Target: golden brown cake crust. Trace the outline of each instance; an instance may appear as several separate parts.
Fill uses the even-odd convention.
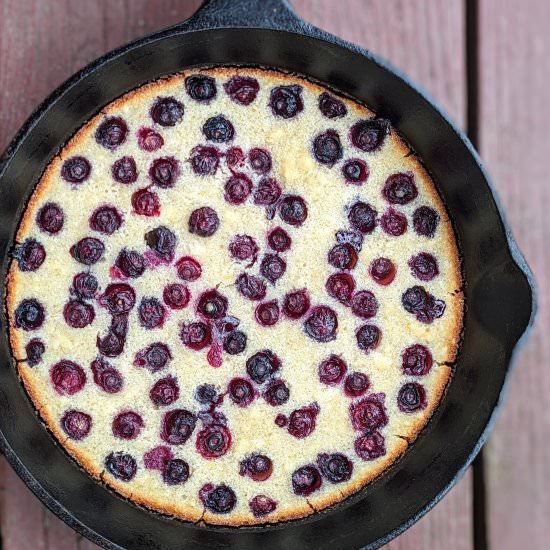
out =
[[[11,321],[9,338],[19,375],[32,401],[45,424],[68,453],[90,474],[132,501],[165,514],[195,522],[201,521],[221,525],[247,525],[285,521],[303,517],[337,503],[356,492],[382,474],[403,455],[424,427],[439,404],[452,375],[451,364],[455,361],[460,342],[464,310],[460,257],[451,221],[428,172],[393,127],[384,147],[385,160],[381,161],[381,171],[386,170],[386,162],[393,172],[404,166],[413,172],[420,191],[419,199],[435,208],[440,218],[438,230],[437,252],[445,259],[445,297],[446,303],[444,341],[440,356],[434,353],[434,366],[426,383],[429,394],[428,404],[424,410],[397,422],[391,421],[384,431],[388,447],[386,454],[353,476],[351,480],[341,486],[324,482],[322,491],[306,498],[294,498],[288,490],[288,505],[280,500],[278,510],[263,518],[255,518],[245,506],[225,515],[205,511],[200,503],[186,503],[167,496],[163,492],[162,487],[151,487],[149,478],[140,484],[123,482],[108,474],[89,447],[70,439],[59,425],[59,409],[51,404],[45,379],[38,380],[37,370],[25,366],[25,342],[33,335],[17,329]],[[57,197],[60,169],[65,159],[88,150],[98,123],[106,116],[123,113],[127,117],[134,105],[148,105],[155,96],[172,95],[179,85],[186,110],[186,116],[200,117],[188,112],[196,107],[185,93],[182,84],[186,76],[199,72],[216,78],[219,96],[223,95],[221,84],[235,74],[253,76],[261,82],[263,88],[289,83],[297,83],[303,87],[306,96],[316,97],[327,89],[300,77],[262,69],[220,67],[184,72],[146,85],[123,96],[104,108],[100,113],[80,129],[48,166],[29,201],[18,230],[16,241],[21,242],[30,235],[36,234],[35,218],[38,208],[48,199]],[[10,321],[21,298],[25,294],[27,274],[20,271],[16,261],[12,260],[9,268],[6,301]],[[348,110],[347,121],[370,117],[374,114],[367,108],[342,97]],[[277,168],[279,178],[284,180],[296,167],[281,163]],[[334,122],[322,119],[317,111],[313,125],[319,122],[329,129]],[[350,150],[348,155],[369,159],[367,154]],[[342,394],[339,401],[347,408],[350,400]],[[396,405],[391,405],[390,417],[399,415]],[[93,384],[90,370],[86,369],[88,386]],[[435,337],[416,331],[430,342]],[[255,492],[262,493],[261,482]],[[78,408],[78,393],[73,401]],[[146,472],[140,461],[140,473]],[[361,196],[362,188],[357,188],[357,195]],[[185,447],[193,446],[191,439]],[[132,190],[143,186],[137,183]],[[275,132],[275,140],[282,138]],[[307,104],[310,111],[315,105]],[[182,162],[187,154],[181,153]],[[136,129],[132,119],[132,132]],[[287,495],[283,487],[280,494]],[[381,357],[380,364],[386,364]]]

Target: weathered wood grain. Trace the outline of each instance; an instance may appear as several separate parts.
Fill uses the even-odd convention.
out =
[[[548,31],[550,4],[545,0],[530,0],[527,4],[517,0],[483,0],[480,4],[480,120],[481,154],[491,174],[504,205],[516,239],[536,277],[539,291],[539,311],[534,332],[520,355],[516,370],[512,376],[506,401],[495,429],[486,448],[486,474],[488,485],[488,515],[490,547],[501,550],[515,550],[519,548],[542,550],[548,548],[548,521],[550,517],[550,478],[547,473],[550,462],[550,409],[547,404],[550,393],[550,372],[548,368],[550,341],[547,334],[550,323],[550,255],[548,247],[550,232],[548,170],[550,113],[548,109],[548,86],[550,71],[550,37]]]
[[[200,0],[130,0],[117,2],[76,0],[0,0],[0,150],[4,146],[36,105],[54,88],[77,69],[103,53],[125,42],[181,20],[195,9]],[[312,23],[344,38],[369,48],[384,56],[419,83],[461,124],[465,124],[466,98],[465,89],[465,29],[463,0],[342,0],[338,2],[331,0],[293,0],[297,12]],[[91,550],[94,546],[74,533],[45,510],[4,463],[0,468],[0,499],[3,493],[1,524],[5,550],[47,549],[76,550]],[[388,550],[418,550],[427,548],[453,550],[472,550],[471,480],[469,473],[435,509],[412,528],[388,546]]]

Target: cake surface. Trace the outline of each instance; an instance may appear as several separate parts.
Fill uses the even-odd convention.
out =
[[[48,166],[24,211],[10,265],[6,302],[11,345],[20,377],[39,414],[56,439],[86,471],[135,503],[185,520],[225,525],[263,524],[303,517],[345,499],[384,472],[407,450],[432,415],[450,379],[462,329],[463,301],[459,254],[451,222],[429,174],[390,124],[361,105],[300,77],[267,70],[231,67],[188,71],[144,86],[111,103],[78,132]]]

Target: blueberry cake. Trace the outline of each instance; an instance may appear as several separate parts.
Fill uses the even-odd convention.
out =
[[[234,526],[277,522],[303,517],[343,500],[383,473],[407,450],[432,415],[450,379],[462,328],[463,299],[459,255],[452,225],[431,178],[411,149],[388,123],[363,106],[300,77],[261,69],[218,68],[185,72],[144,86],[111,103],[79,130],[47,167],[22,217],[10,265],[6,305],[10,321],[9,334],[18,372],[40,416],[59,443],[87,472],[133,502],[185,520]]]

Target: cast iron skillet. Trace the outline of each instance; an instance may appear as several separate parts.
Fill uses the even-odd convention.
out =
[[[468,140],[418,88],[377,56],[308,25],[295,15],[285,0],[207,0],[195,15],[187,21],[109,53],[81,71],[52,94],[29,119],[8,148],[0,166],[0,255],[3,259],[0,283],[3,297],[9,252],[20,216],[31,191],[54,154],[79,127],[105,105],[122,94],[146,82],[188,67],[217,64],[240,64],[273,67],[305,74],[365,102],[382,116],[387,117],[419,153],[433,175],[454,222],[463,257],[466,309],[463,342],[449,392],[426,430],[400,462],[386,474],[357,495],[330,510],[303,520],[265,528],[205,528],[163,517],[130,504],[87,476],[57,445],[38,419],[17,377],[7,339],[5,310],[1,312],[0,359],[0,444],[9,462],[32,491],[54,512],[73,528],[105,548],[152,549],[262,548],[267,549],[335,549],[377,548],[410,526],[439,501],[462,474],[481,447],[494,420],[518,342],[532,323],[535,307],[534,287],[531,273],[517,249],[479,159]]]

